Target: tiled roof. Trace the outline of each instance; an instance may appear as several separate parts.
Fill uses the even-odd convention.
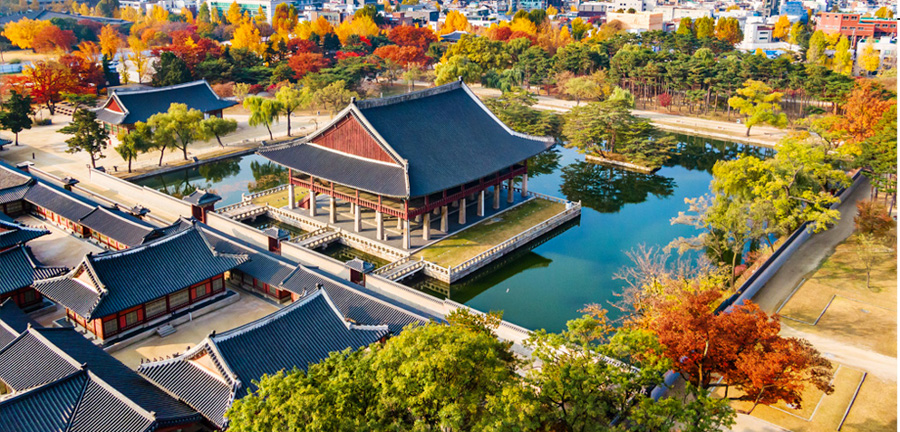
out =
[[[172,293],[234,268],[248,260],[248,256],[219,253],[212,248],[198,229],[192,228],[125,250],[86,256],[80,265],[64,276],[39,282],[35,286],[41,293],[62,304],[87,319],[106,316]],[[90,282],[89,287],[76,278],[83,272],[88,272]]]
[[[99,206],[79,221],[85,226],[130,247],[137,246],[152,238],[159,236],[163,233],[158,231],[156,227],[144,221],[116,209],[109,209],[105,207]]]
[[[31,254],[27,246],[22,245],[0,252],[0,294],[9,293],[32,285],[35,281],[55,277],[61,275],[69,270],[64,267],[45,267],[40,265]]]
[[[50,234],[50,231],[40,228],[35,228],[20,224],[12,220],[6,220],[6,218],[0,218],[0,250],[22,243],[23,244],[29,241],[44,235]]]
[[[324,290],[313,294],[261,319],[221,334],[209,336],[202,344],[175,358],[141,365],[137,370],[172,393],[176,394],[219,426],[225,425],[223,414],[233,399],[245,396],[254,386],[252,382],[258,380],[264,375],[297,368],[303,369],[325,358],[332,352],[365,347],[388,335],[387,326],[359,326],[345,321]],[[199,365],[194,360],[206,355],[218,371],[218,377],[213,380],[198,373]],[[230,385],[232,390],[226,395],[223,390]]]
[[[357,116],[362,125],[392,154],[404,161],[405,167],[349,156],[304,143],[315,143],[318,135],[328,130],[328,126],[297,143],[260,150],[260,154],[280,164],[311,175],[372,192],[392,196],[415,197],[438,192],[491,175],[547,150],[555,142],[550,138],[534,137],[513,131],[496,118],[461,81],[393,97],[353,102],[332,124],[350,115]]]
[[[22,333],[27,330],[28,325],[36,325],[16,304],[11,298],[8,298],[0,303],[0,349],[12,341]]]
[[[151,383],[70,328],[36,328],[32,327],[0,351],[0,379],[18,393],[12,399],[25,400],[49,392],[69,380],[84,374],[83,389],[75,394],[74,412],[67,403],[53,404],[43,407],[44,418],[37,420],[47,422],[49,417],[62,418],[69,430],[92,431],[139,431],[157,427],[190,423],[200,420],[198,413]],[[5,402],[0,402],[0,431],[4,430],[6,413],[19,411],[23,412],[41,408],[15,404],[16,409]]]
[[[221,200],[222,198],[214,193],[209,192],[201,189],[197,189],[182,199],[187,202],[192,204],[201,206]]]
[[[96,205],[86,199],[69,192],[59,187],[42,182],[38,182],[31,187],[26,193],[24,199],[30,203],[47,209],[72,221],[78,221],[93,211]]]
[[[95,111],[99,120],[113,124],[133,124],[139,122],[145,122],[154,114],[166,112],[172,103],[182,103],[187,105],[189,109],[197,109],[203,112],[208,112],[226,108],[237,104],[237,102],[219,98],[212,90],[205,80],[202,80],[165,87],[131,90],[117,90],[109,98],[114,99],[124,112],[120,113],[104,108],[99,108]],[[109,103],[103,103],[104,107]]]
[[[29,184],[32,180],[32,178],[19,170],[4,163],[0,163],[0,191],[8,189],[15,188]]]
[[[281,165],[300,171],[313,174],[318,178],[353,187],[371,193],[394,197],[407,197],[406,172],[402,166],[350,156],[312,144],[304,143],[297,144],[260,149],[259,154]]]
[[[0,204],[4,204],[16,201],[22,200],[29,188],[29,185],[24,185],[0,190]]]

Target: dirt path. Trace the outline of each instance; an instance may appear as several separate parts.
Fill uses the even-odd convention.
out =
[[[801,331],[786,325],[782,324],[781,336],[796,337],[806,339],[827,358],[834,362],[864,370],[871,374],[887,380],[897,381],[897,358],[888,356],[841,342],[813,333]]]

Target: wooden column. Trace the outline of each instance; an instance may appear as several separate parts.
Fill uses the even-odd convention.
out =
[[[332,224],[336,224],[336,200],[334,196],[330,196],[329,199],[329,222]]]
[[[310,216],[314,217],[317,215],[316,212],[316,192],[310,186],[309,195],[309,204]]]
[[[459,201],[459,208],[458,223],[462,225],[466,224],[466,199],[462,197]]]
[[[358,205],[354,205],[353,211],[354,217],[354,231],[358,233],[361,231],[361,213],[360,206]]]
[[[376,213],[376,223],[377,227],[376,232],[376,238],[380,241],[386,240],[384,233],[384,216],[382,212],[378,211]]]
[[[522,186],[521,195],[523,199],[528,197],[528,192],[528,177],[527,173],[526,173],[522,175]]]
[[[500,189],[501,185],[499,182],[493,186],[493,208],[494,210],[498,210],[500,206]]]
[[[511,205],[514,201],[514,178],[509,178],[508,181],[507,202]]]
[[[441,215],[440,230],[445,233],[447,233],[449,228],[449,222],[448,217],[449,211],[448,207],[445,205],[441,207]]]
[[[485,192],[486,191],[482,190],[478,193],[477,212],[477,216],[482,217],[485,215],[484,210]]]
[[[423,213],[423,227],[422,225],[423,232],[422,236],[423,240],[428,241],[430,240],[430,234],[431,216],[430,212]]]

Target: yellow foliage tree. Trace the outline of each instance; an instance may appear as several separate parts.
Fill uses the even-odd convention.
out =
[[[240,7],[235,0],[229,7],[225,15],[227,21],[231,24],[236,26],[240,25],[243,19],[243,15]]]
[[[190,9],[184,8],[181,13],[187,23],[193,24],[195,21],[193,14]]]
[[[790,33],[791,25],[790,21],[786,15],[781,15],[778,19],[776,23],[772,34],[775,38],[784,40],[788,37]]]
[[[24,18],[18,21],[10,23],[6,25],[2,35],[8,39],[15,45],[24,49],[32,48],[35,36],[42,30],[52,25],[49,21],[37,20],[33,20]]]
[[[454,10],[447,13],[444,23],[440,29],[440,35],[451,33],[455,31],[469,31],[470,27],[467,18],[460,12]]]
[[[158,5],[154,5],[150,13],[150,19],[152,22],[159,23],[168,22],[169,13],[167,10]]]
[[[559,13],[558,9],[551,5],[546,9],[546,14],[549,16],[554,16],[558,14]]]
[[[254,17],[254,21],[255,21],[257,25],[261,25],[267,22],[267,18],[266,13],[262,6],[259,6]]]
[[[131,53],[128,55],[128,59],[134,68],[137,75],[137,82],[142,83],[149,78],[149,59],[145,52],[148,47],[140,38],[133,36],[128,38],[128,43]]]
[[[78,46],[76,51],[73,54],[79,57],[88,63],[94,63],[100,53],[100,47],[96,43],[89,41],[82,41]]]
[[[101,53],[111,59],[115,57],[123,43],[120,33],[109,24],[102,28],[99,37]]]
[[[361,16],[356,16],[351,20],[346,20],[339,25],[334,31],[340,40],[342,44],[346,43],[347,38],[351,35],[363,36],[368,37],[376,35],[380,32],[380,29],[368,15],[359,15]]]
[[[77,13],[78,14],[86,16],[90,16],[91,15],[91,11],[89,7],[86,3],[81,3],[78,8]]]
[[[858,63],[861,68],[871,73],[877,71],[880,64],[880,58],[879,53],[874,46],[874,39],[870,37],[867,41],[862,53],[858,59]]]
[[[133,22],[135,22],[142,18],[140,10],[130,7],[122,7],[121,10],[121,19]]]
[[[509,26],[511,31],[515,32],[520,31],[526,33],[530,35],[535,35],[537,32],[537,27],[532,21],[527,18],[523,17],[518,17],[520,18],[515,18]]]
[[[251,22],[245,21],[239,25],[237,29],[234,32],[232,42],[232,47],[236,49],[245,48],[254,53],[261,55],[265,52],[266,46],[262,41],[259,29]]]

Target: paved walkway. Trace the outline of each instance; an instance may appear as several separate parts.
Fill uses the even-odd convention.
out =
[[[856,202],[866,199],[870,196],[870,184],[868,179],[863,177],[857,187],[850,196],[843,200],[838,209],[841,213],[841,217],[838,223],[829,230],[812,235],[784,264],[781,268],[760,290],[753,299],[763,310],[770,313],[775,312],[778,308],[790,295],[804,277],[819,267],[826,257],[830,255],[837,245],[844,241],[853,233],[855,225],[853,220],[856,214]]]
[[[751,135],[746,137],[746,126],[740,123],[703,119],[675,114],[660,113],[652,111],[632,110],[635,115],[650,119],[656,127],[670,131],[694,135],[707,136],[711,138],[748,143],[768,147],[774,147],[780,139],[787,135],[791,131],[765,126],[756,126],[751,129]],[[536,96],[537,102],[534,107],[538,109],[560,112],[567,112],[576,105],[575,101],[564,100],[549,96]],[[481,98],[501,96],[501,90],[485,88],[478,85],[471,85],[472,90]]]
[[[781,335],[787,337],[794,337],[806,339],[830,361],[857,368],[884,379],[893,381],[897,381],[897,369],[898,365],[897,358],[884,355],[865,348],[858,347],[817,334],[798,330],[782,323]]]

